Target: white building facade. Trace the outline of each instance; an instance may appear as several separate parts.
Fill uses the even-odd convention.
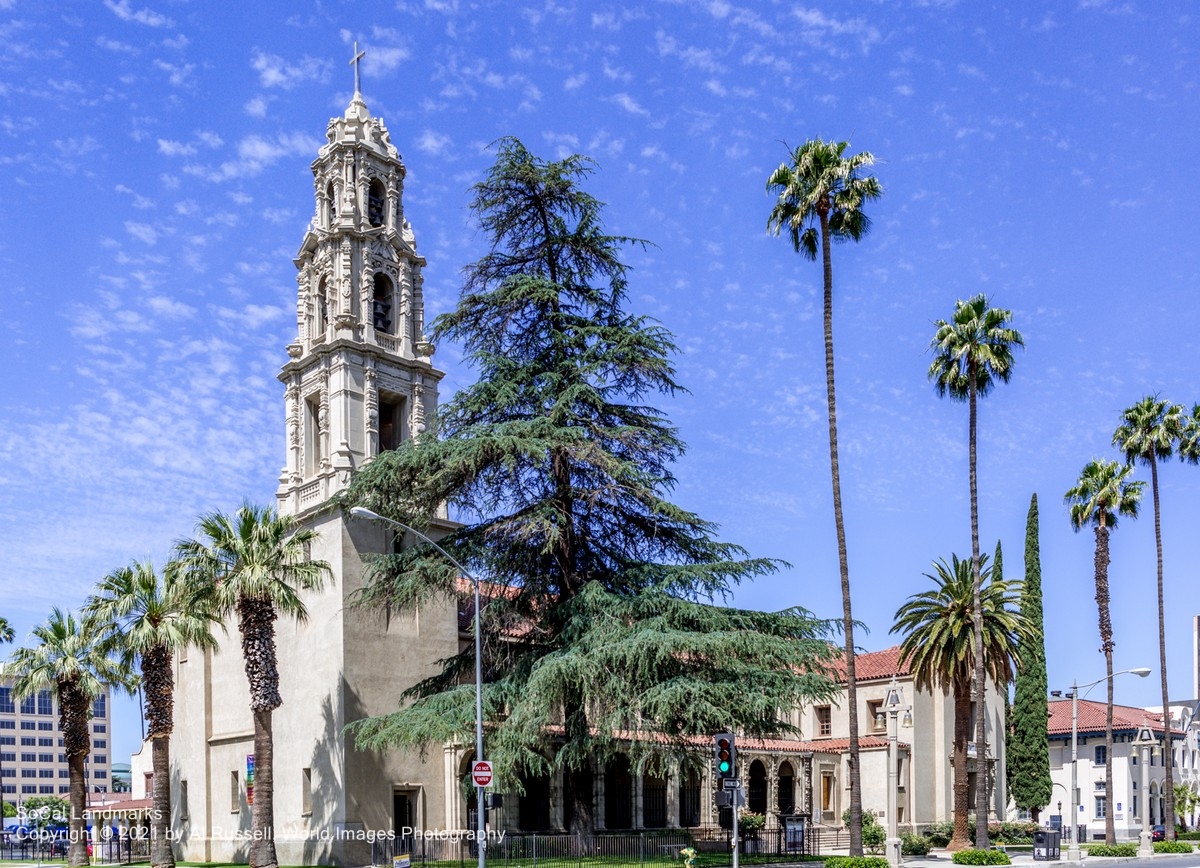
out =
[[[1161,713],[1136,707],[1113,705],[1113,777],[1111,801],[1106,798],[1105,781],[1106,731],[1106,703],[1080,699],[1077,714],[1077,789],[1075,826],[1081,827],[1080,841],[1105,840],[1106,814],[1112,813],[1117,841],[1137,840],[1142,828],[1143,817],[1150,826],[1163,822],[1165,800],[1164,787],[1165,771],[1161,747],[1164,729]],[[1049,701],[1049,757],[1055,797],[1049,812],[1063,815],[1063,825],[1070,825],[1070,793],[1072,757],[1072,700]],[[1147,726],[1159,741],[1159,747],[1147,752],[1134,743],[1142,726]],[[1185,740],[1181,730],[1172,728],[1177,783]]]
[[[308,622],[277,621],[276,637],[282,706],[274,714],[274,799],[276,847],[281,864],[365,864],[371,857],[371,838],[406,830],[468,830],[473,794],[464,784],[474,752],[471,744],[430,745],[426,751],[356,751],[344,728],[358,719],[392,712],[405,688],[440,671],[439,663],[470,642],[469,594],[407,612],[371,613],[353,607],[368,557],[393,550],[393,533],[376,523],[353,519],[330,501],[368,461],[421,433],[436,407],[441,373],[431,365],[432,348],[424,337],[423,260],[403,211],[404,166],[383,124],[356,93],[344,115],[329,121],[327,140],[313,164],[315,211],[298,253],[297,335],[282,371],[287,455],[277,491],[278,509],[319,532],[310,556],[329,562],[333,575],[322,590],[306,594]],[[170,782],[147,781],[141,763],[135,761],[134,794],[170,785],[180,859],[240,863],[248,854],[252,791],[253,727],[237,631],[232,625],[216,651],[187,651],[176,658],[176,718]],[[858,657],[864,808],[887,823],[889,751],[883,701],[893,681],[902,689],[911,726],[898,729],[896,745],[897,822],[907,827],[951,818],[953,701],[940,694],[916,694],[895,648]],[[790,740],[739,739],[739,768],[750,809],[763,813],[774,827],[781,815],[802,813],[821,823],[838,826],[848,802],[848,714],[844,701],[793,711],[801,735]],[[621,756],[594,771],[594,817],[600,830],[715,826],[712,773],[650,775]],[[565,828],[561,779],[524,780],[526,795],[508,794],[489,819],[493,830],[551,831]],[[995,817],[1004,804],[1003,698],[990,690],[983,705],[991,741],[986,766],[995,786],[988,812]]]

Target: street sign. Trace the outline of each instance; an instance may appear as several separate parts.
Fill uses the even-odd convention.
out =
[[[491,784],[493,776],[492,766],[490,761],[484,760],[474,761],[472,768],[472,779],[477,786],[486,787]]]
[[[726,790],[735,790],[740,788],[741,784],[739,779],[733,778],[727,778],[722,781],[722,788]]]

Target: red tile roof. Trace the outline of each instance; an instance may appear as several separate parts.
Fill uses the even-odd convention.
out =
[[[1163,732],[1163,717],[1161,712],[1152,712],[1139,708],[1113,704],[1113,732],[1135,732],[1145,721],[1154,733]],[[1077,732],[1092,734],[1098,732],[1103,733],[1106,728],[1106,703],[1079,699],[1077,711]],[[1049,735],[1069,735],[1072,730],[1072,700],[1050,700],[1048,704],[1049,715],[1048,730]],[[1173,735],[1182,736],[1182,731],[1173,728]]]
[[[857,681],[864,681],[889,679],[893,676],[907,676],[911,672],[907,663],[902,664],[900,660],[900,646],[898,645],[879,651],[855,654],[855,672]],[[844,656],[834,663],[833,667],[838,681],[843,681]]]

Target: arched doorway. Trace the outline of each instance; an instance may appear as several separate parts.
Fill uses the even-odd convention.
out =
[[[644,772],[642,776],[642,828],[652,829],[663,828],[667,826],[667,778]]]
[[[767,800],[767,776],[765,766],[761,760],[756,760],[750,765],[747,795],[747,810],[752,813],[766,814],[768,809]]]
[[[786,761],[780,764],[778,774],[777,811],[782,814],[795,814],[795,772],[790,762]]]
[[[683,828],[698,827],[700,823],[701,785],[699,776],[695,771],[680,775],[679,782],[679,812],[678,825]]]
[[[606,764],[605,775],[604,802],[605,814],[604,827],[609,830],[628,829],[632,827],[632,779],[628,757],[622,754],[614,757]]]
[[[550,780],[548,776],[542,775],[535,776],[522,774],[520,780],[524,793],[518,798],[518,824],[522,832],[544,832],[550,830]]]

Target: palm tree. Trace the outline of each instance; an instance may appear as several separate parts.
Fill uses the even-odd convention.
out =
[[[14,679],[14,694],[18,697],[30,696],[42,690],[54,690],[58,699],[60,724],[69,771],[70,802],[68,866],[85,866],[89,864],[84,813],[86,809],[87,789],[85,761],[91,747],[89,727],[93,701],[112,686],[130,690],[135,680],[130,671],[110,656],[100,642],[96,624],[89,619],[77,620],[73,615],[54,608],[46,622],[36,627],[31,634],[37,645],[16,649],[6,667],[6,674]]]
[[[14,630],[7,620],[6,618],[0,617],[0,643],[10,643],[14,640],[15,636]]]
[[[1105,656],[1107,685],[1105,782],[1107,804],[1112,804],[1112,795],[1113,635],[1110,617],[1108,575],[1110,530],[1116,527],[1118,516],[1136,517],[1144,483],[1129,479],[1133,469],[1115,462],[1098,459],[1089,462],[1084,468],[1076,485],[1066,492],[1064,499],[1070,508],[1071,525],[1077,532],[1088,524],[1093,525],[1096,539],[1095,560],[1095,598],[1098,606],[1101,649]],[[1112,810],[1108,811],[1105,819],[1106,843],[1115,845],[1115,830]]]
[[[83,611],[99,625],[102,641],[130,670],[139,663],[151,741],[154,782],[151,824],[151,863],[154,868],[176,864],[168,831],[171,824],[170,773],[170,739],[173,729],[174,676],[173,665],[175,652],[186,647],[216,647],[211,629],[216,620],[183,580],[175,563],[169,563],[160,575],[150,562],[138,562],[116,569],[103,579]]]
[[[995,382],[1008,382],[1014,362],[1012,351],[1015,346],[1024,346],[1019,332],[1009,326],[1012,311],[989,307],[986,295],[980,294],[966,301],[958,300],[951,322],[939,320],[930,346],[935,354],[927,375],[934,383],[939,395],[967,401],[969,406],[969,475],[973,574],[974,578],[974,633],[978,645],[975,657],[975,692],[982,702],[985,684],[985,662],[982,644],[984,640],[980,593],[982,568],[979,547],[977,485],[977,399],[987,395]],[[988,784],[986,775],[977,775],[976,846],[986,849],[988,845]],[[978,715],[975,740],[981,756],[986,755],[986,735],[983,715]]]
[[[1167,710],[1169,701],[1168,693],[1163,580],[1163,560],[1158,477],[1157,470],[1158,462],[1171,456],[1184,431],[1185,421],[1184,408],[1153,396],[1147,396],[1123,411],[1120,424],[1114,433],[1112,443],[1123,452],[1127,463],[1132,464],[1139,460],[1150,467],[1157,563],[1158,618],[1162,707]],[[1173,834],[1175,818],[1173,780],[1173,764],[1168,758],[1164,763],[1164,791],[1166,795],[1164,824],[1169,834]],[[1169,732],[1164,745],[1165,756],[1169,758],[1173,752]]]
[[[861,240],[871,225],[862,205],[880,197],[883,191],[877,179],[863,173],[875,160],[868,151],[846,157],[847,143],[811,139],[800,146],[769,177],[766,190],[778,197],[768,220],[768,231],[777,236],[785,228],[795,250],[815,262],[819,239],[823,270],[824,294],[824,337],[832,491],[843,606],[843,629],[845,642],[847,698],[849,718],[850,855],[862,856],[862,813],[854,633],[838,459],[832,318],[832,288],[831,241]]]
[[[279,516],[273,508],[243,504],[232,517],[215,511],[202,517],[197,527],[199,539],[178,541],[175,552],[189,583],[195,583],[216,616],[224,618],[236,613],[249,689],[254,728],[255,795],[252,807],[252,839],[249,862],[253,868],[275,868],[277,862],[273,833],[273,758],[272,711],[281,705],[274,624],[281,613],[303,623],[308,615],[301,593],[320,588],[331,569],[325,561],[312,561],[308,556],[308,546],[319,536],[311,528],[299,526],[292,516]]]
[[[909,666],[915,689],[931,691],[936,688],[954,697],[954,829],[949,848],[955,850],[970,846],[968,817],[970,797],[968,767],[972,689],[978,647],[983,644],[985,669],[998,688],[1012,681],[1019,666],[1018,640],[1032,638],[1036,630],[1018,608],[1023,583],[1003,580],[986,567],[987,555],[980,556],[980,566],[985,582],[977,587],[973,561],[963,561],[953,554],[949,564],[943,558],[934,563],[934,574],[924,574],[935,583],[935,588],[913,596],[897,611],[891,633],[904,633],[899,661]],[[985,755],[979,750],[976,761],[977,777],[987,778]],[[976,717],[987,717],[981,693]],[[982,612],[982,634],[976,635],[977,613]]]

